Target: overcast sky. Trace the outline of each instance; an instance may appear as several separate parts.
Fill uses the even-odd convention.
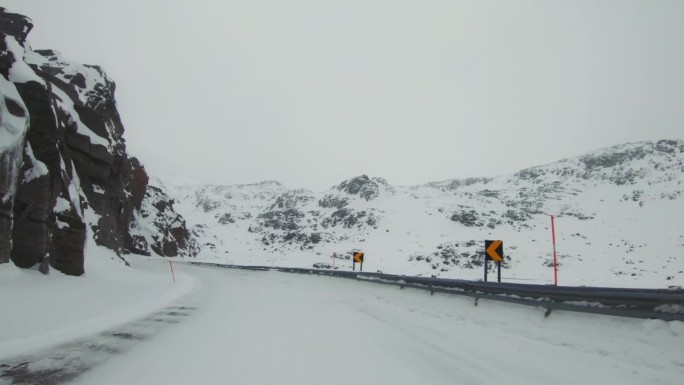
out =
[[[359,174],[384,177],[394,185],[412,185],[452,178],[501,175],[624,142],[684,137],[684,1],[635,0],[538,1],[500,0],[132,0],[2,0],[7,9],[28,15],[36,24],[29,40],[34,49],[51,48],[78,62],[102,65],[117,84],[117,101],[125,126],[129,152],[142,160],[151,174],[210,183],[245,183],[276,179],[288,186],[322,190]]]

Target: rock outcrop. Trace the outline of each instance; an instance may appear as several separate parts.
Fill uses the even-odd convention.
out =
[[[147,186],[141,208],[133,213],[134,218],[129,231],[125,234],[126,244],[126,250],[137,254],[148,255],[154,253],[161,256],[194,256],[199,252],[200,248],[188,229],[184,218],[176,212],[174,208],[175,200],[170,198],[165,191],[165,187],[159,180],[153,179]]]
[[[117,110],[114,96],[116,85],[99,66],[74,64],[52,50],[32,50],[26,40],[32,26],[31,20],[21,15],[9,13],[0,7],[0,90],[2,94],[0,105],[0,169],[2,173],[0,177],[0,263],[11,261],[19,267],[28,268],[38,265],[44,272],[49,265],[69,275],[84,274],[84,247],[87,236],[92,235],[96,244],[112,249],[120,256],[128,252],[139,252],[132,245],[129,230],[133,224],[134,213],[140,210],[146,197],[148,178],[143,166],[135,158],[128,156],[123,138],[124,128]],[[166,255],[177,255],[180,243],[172,251]]]
[[[382,178],[370,178],[366,175],[362,175],[357,177],[344,181],[335,188],[339,191],[344,192],[350,195],[357,195],[368,201],[375,199],[380,195],[382,190],[388,190],[388,184],[386,180]]]

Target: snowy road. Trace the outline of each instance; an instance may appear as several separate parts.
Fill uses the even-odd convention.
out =
[[[78,384],[351,384],[477,384],[500,383],[540,384],[615,383],[625,384],[662,383],[680,384],[684,378],[684,325],[680,322],[647,321],[562,313],[543,319],[543,310],[482,301],[476,308],[470,299],[388,287],[380,285],[331,278],[183,266],[183,270],[203,283],[183,302],[196,304],[197,311],[181,323],[163,331],[150,341],[139,344],[127,354],[115,357],[106,364],[83,376]]]
[[[575,384],[579,383],[660,384],[681,384],[684,379],[684,322],[649,321],[557,312],[545,319],[543,310],[481,300],[476,307],[472,299],[426,292],[341,279],[270,272],[256,272],[181,265],[181,277],[193,277],[195,287],[177,302],[193,310],[179,322],[155,331],[118,354],[114,352],[105,360],[70,383],[77,384],[351,384]]]

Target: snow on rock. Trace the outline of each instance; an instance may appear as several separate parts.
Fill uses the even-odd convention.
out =
[[[3,8],[0,8],[0,17],[3,21],[0,25],[0,33],[10,36],[23,45],[24,44],[29,33],[33,27],[32,21],[27,17],[22,15],[9,13]]]
[[[36,159],[34,155],[30,144],[25,145],[25,156],[29,158],[31,163],[33,167],[25,171],[23,175],[22,183],[26,183],[30,182],[35,179],[48,175],[49,172],[47,166],[42,162]]]
[[[268,181],[260,183],[228,186],[168,186],[166,190],[175,200],[175,209],[182,214],[186,221],[189,229],[196,240],[200,249],[200,255],[215,256],[220,252],[224,258],[227,254],[226,244],[237,246],[233,251],[241,250],[240,245],[245,245],[245,251],[249,251],[251,243],[258,244],[258,236],[251,227],[254,218],[272,205],[277,198],[289,190],[277,182]]]
[[[378,197],[382,191],[392,191],[387,182],[387,181],[382,178],[370,178],[366,175],[362,175],[342,182],[341,184],[335,187],[336,190],[344,192],[350,195],[356,195],[368,201]]]
[[[29,121],[27,109],[13,84],[0,75],[0,263],[5,263],[9,261],[9,256],[12,245],[11,230],[13,226],[13,215],[14,203],[22,157],[22,149],[24,145],[24,138],[29,125]]]
[[[130,251],[129,230],[135,214],[141,207],[146,194],[148,178],[141,164],[127,154],[123,138],[124,128],[114,100],[115,84],[100,67],[73,63],[51,50],[32,50],[25,39],[33,26],[28,18],[0,9],[0,109],[2,124],[0,131],[0,165],[3,169],[0,185],[4,199],[0,211],[0,225],[3,231],[0,241],[0,263],[11,260],[17,266],[27,268],[40,264],[42,272],[50,265],[67,274],[80,275],[84,273],[84,249],[87,237],[92,237],[96,244],[114,250],[120,257]],[[160,232],[177,232],[177,225],[171,228],[159,228]]]
[[[620,145],[551,164],[522,170],[514,175],[435,182],[420,186],[392,186],[382,178],[354,177],[321,193],[286,188],[278,184],[227,186],[180,186],[169,190],[178,203],[175,208],[187,219],[202,247],[199,258],[207,261],[242,264],[268,264],[305,267],[336,265],[337,268],[351,268],[350,253],[358,249],[366,252],[365,271],[472,279],[482,279],[484,239],[503,239],[505,259],[503,278],[513,282],[552,283],[553,273],[550,215],[556,216],[560,283],[565,284],[665,287],[684,283],[684,234],[674,213],[684,211],[684,140],[662,140]]]
[[[175,211],[173,206],[175,202],[164,191],[164,185],[157,179],[153,179],[147,187],[141,208],[136,212],[127,237],[127,248],[132,252],[144,255],[151,255],[151,251],[161,256],[195,256],[199,251],[199,246],[187,228],[185,219]]]
[[[105,113],[114,106],[110,104],[114,100],[115,84],[105,73],[102,68],[98,66],[77,64],[66,59],[60,53],[52,50],[35,50],[26,55],[26,62],[38,71],[52,76],[51,81],[61,83],[62,87],[70,93],[71,98],[77,105],[86,107],[99,113]]]

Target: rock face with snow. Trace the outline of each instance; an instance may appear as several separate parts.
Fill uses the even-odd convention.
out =
[[[11,260],[18,266],[27,268],[39,265],[45,270],[48,264],[69,275],[84,274],[84,247],[87,235],[92,233],[95,243],[116,251],[120,255],[129,251],[142,252],[129,234],[134,214],[142,209],[147,192],[148,177],[142,165],[134,158],[128,156],[123,138],[124,129],[116,107],[114,82],[97,66],[75,64],[51,50],[31,50],[26,39],[33,25],[27,17],[7,12],[0,7],[0,88],[2,95],[0,106],[0,134],[2,138],[0,150],[0,193],[2,197],[0,208],[0,262]],[[177,255],[180,243],[175,247],[166,246],[170,255]],[[161,231],[168,230],[161,224]]]
[[[375,228],[383,211],[373,207],[375,200],[384,194],[393,194],[393,189],[382,179],[363,175],[343,182],[326,193],[322,197],[310,191],[301,189],[287,189],[275,181],[248,185],[202,187],[198,190],[184,189],[176,194],[180,203],[179,209],[186,217],[201,218],[192,222],[199,238],[206,247],[205,252],[212,253],[227,247],[234,241],[252,243],[255,248],[276,252],[299,250],[312,250],[322,244],[330,245],[341,241],[362,239],[364,231]]]
[[[187,228],[184,218],[175,211],[174,206],[175,201],[166,194],[164,185],[160,181],[155,179],[148,184],[140,210],[134,211],[134,218],[129,231],[125,234],[128,251],[138,254],[149,255],[153,252],[161,256],[195,256],[199,251],[199,246],[196,242]]]

